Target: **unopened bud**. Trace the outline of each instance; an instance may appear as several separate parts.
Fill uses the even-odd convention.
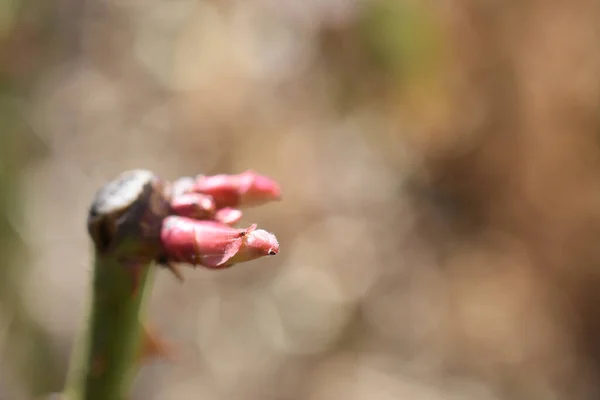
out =
[[[256,225],[253,225],[248,231],[244,237],[244,244],[236,254],[234,255],[230,261],[233,264],[256,259],[265,256],[278,254],[279,250],[279,243],[274,235],[262,229],[250,229]]]
[[[215,203],[211,196],[199,193],[185,193],[174,197],[171,202],[171,207],[176,214],[186,217],[202,219],[211,216],[215,211]]]
[[[257,174],[250,170],[243,173],[235,175],[230,175],[198,176],[195,186],[195,191],[212,196],[218,208],[230,207],[255,206],[279,199],[281,194],[279,185],[273,180],[265,176]]]
[[[224,268],[240,262],[249,261],[265,256],[277,254],[279,250],[279,245],[274,235],[262,230],[257,230],[255,224],[246,229],[238,229],[213,221],[204,221],[181,217],[170,216],[164,220],[161,236],[161,241],[169,259],[178,262],[183,262],[195,265],[201,265],[211,268]]]

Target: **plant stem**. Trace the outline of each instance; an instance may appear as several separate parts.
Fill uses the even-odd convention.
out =
[[[85,330],[81,332],[77,350],[72,361],[66,395],[69,400],[123,399],[127,396],[136,367],[140,345],[140,335],[141,331],[140,316],[145,298],[150,294],[152,283],[150,265],[143,265],[139,278],[140,294],[132,296],[130,278],[119,261],[111,257],[96,257],[93,296],[89,313],[90,318],[86,323]]]
[[[122,400],[128,397],[139,359],[141,330],[140,318],[145,300],[151,292],[152,280],[152,265],[161,250],[159,234],[162,221],[169,212],[168,202],[164,194],[164,186],[154,175],[146,171],[132,171],[121,176],[101,189],[97,194],[88,219],[88,230],[95,244],[93,282],[87,317],[77,340],[63,397],[69,400]]]

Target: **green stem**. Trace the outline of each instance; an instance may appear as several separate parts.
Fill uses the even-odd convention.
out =
[[[94,272],[91,296],[88,302],[88,313],[76,342],[63,399],[74,400],[123,400],[129,397],[132,383],[139,364],[142,327],[140,321],[145,301],[150,294],[153,280],[153,263],[160,250],[159,234],[162,220],[168,213],[168,202],[165,198],[162,183],[146,171],[134,171],[123,175],[100,190],[90,211],[88,229],[95,244],[94,257]]]
[[[136,371],[139,353],[141,331],[140,316],[143,310],[144,300],[150,295],[152,284],[151,265],[143,265],[140,272],[138,295],[132,295],[131,284],[131,277],[120,262],[112,257],[104,257],[96,255],[92,298],[91,303],[90,317],[80,335],[78,347],[73,356],[66,393],[69,400],[123,399],[128,396],[133,378]]]

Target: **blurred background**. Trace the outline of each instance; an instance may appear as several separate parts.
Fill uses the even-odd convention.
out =
[[[149,168],[168,180],[182,175],[236,173],[251,169],[274,178],[282,185],[284,201],[247,211],[242,226],[254,222],[279,236],[280,254],[225,271],[187,270],[183,287],[167,272],[159,271],[149,314],[155,328],[179,347],[179,363],[157,362],[142,368],[131,399],[290,400],[495,399],[598,399],[600,386],[600,2],[592,0],[421,0],[53,0],[3,0],[0,6],[0,399],[19,400],[62,389],[75,333],[82,319],[90,275],[90,246],[85,227],[86,211],[96,188],[126,169]]]

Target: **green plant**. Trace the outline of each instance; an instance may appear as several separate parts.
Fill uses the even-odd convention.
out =
[[[125,173],[99,190],[91,206],[88,218],[88,230],[94,244],[94,272],[89,311],[76,345],[65,390],[61,397],[70,400],[119,400],[127,398],[144,349],[144,341],[151,339],[143,328],[144,301],[150,293],[152,285],[152,266],[156,264],[166,266],[182,280],[177,264],[183,262],[193,265],[216,269],[227,268],[237,263],[279,253],[279,245],[275,236],[253,225],[246,229],[239,229],[231,226],[240,220],[241,212],[237,207],[256,205],[279,198],[279,188],[275,182],[250,171],[237,175],[200,176],[193,178],[183,178],[171,183],[162,180],[149,171],[137,170]]]

